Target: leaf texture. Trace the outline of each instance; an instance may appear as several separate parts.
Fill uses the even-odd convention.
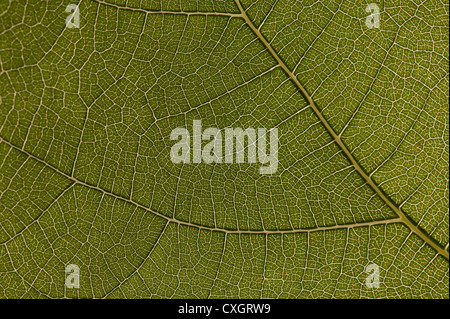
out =
[[[366,28],[366,1],[229,0],[79,0],[80,28],[66,28],[67,1],[1,1],[0,12],[0,298],[449,298],[449,219],[448,0],[380,2],[380,28]],[[279,163],[277,173],[263,176],[254,164],[175,164],[170,161],[171,131],[178,127],[191,127],[194,120],[202,120],[203,127],[276,127],[279,131]],[[72,289],[65,287],[65,266],[72,263],[80,267],[80,288]],[[366,287],[366,265],[379,265],[380,288]]]

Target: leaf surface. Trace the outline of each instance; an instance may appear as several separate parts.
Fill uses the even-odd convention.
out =
[[[360,1],[228,0],[206,1],[80,0],[80,28],[66,28],[67,1],[2,1],[0,8],[0,297],[142,298],[449,298],[449,220],[448,1],[396,1],[380,4],[380,28],[366,28],[367,4]],[[261,175],[256,164],[175,164],[170,161],[171,131],[178,127],[192,128],[193,120],[202,120],[202,127],[279,128],[279,162],[276,174]],[[72,263],[80,267],[80,288],[65,287],[65,266]],[[365,267],[376,263],[380,273],[380,288],[367,287]]]

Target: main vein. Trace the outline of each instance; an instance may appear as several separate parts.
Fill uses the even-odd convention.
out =
[[[357,227],[367,227],[371,226],[392,224],[401,222],[400,218],[387,219],[383,220],[378,220],[363,222],[358,222],[351,224],[341,224],[326,226],[320,226],[312,228],[276,230],[251,230],[229,229],[205,226],[188,222],[172,217],[170,217],[143,205],[133,200],[103,189],[100,187],[89,184],[70,175],[62,171],[58,168],[50,164],[25,150],[0,137],[0,141],[6,144],[10,147],[20,152],[51,169],[68,179],[72,182],[69,188],[77,184],[87,188],[96,190],[104,194],[118,199],[138,207],[167,220],[167,221],[182,225],[210,231],[216,231],[234,234],[281,234],[304,233],[341,229],[349,229]],[[32,222],[33,223],[37,222],[51,206],[51,204]],[[57,198],[61,197],[67,190],[66,188]],[[0,246],[10,241],[12,237],[5,242],[0,243]],[[21,233],[30,227],[28,226],[20,232]],[[56,198],[53,202],[57,202]],[[15,238],[19,233],[14,236]]]
[[[322,114],[315,104],[312,98],[304,88],[296,77],[279,56],[258,29],[252,22],[243,8],[239,0],[234,0],[240,11],[243,19],[256,35],[275,59],[280,66],[285,72],[300,91],[318,118],[352,164],[357,171],[383,201],[396,213],[400,220],[402,222],[413,232],[417,235],[446,259],[449,260],[449,252],[442,247],[423,230],[413,223],[397,205],[389,198],[385,194],[363,169],[343,142],[338,134],[334,130]]]

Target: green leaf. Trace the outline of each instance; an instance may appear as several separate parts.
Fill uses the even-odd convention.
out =
[[[173,298],[449,298],[449,215],[448,0],[378,2],[380,27],[368,28],[367,1],[229,0],[83,0],[79,2],[79,28],[66,28],[68,1],[1,1],[0,14],[0,298]],[[278,171],[261,176],[258,163],[174,164],[170,159],[172,129],[185,126],[191,132],[193,120],[201,120],[203,128],[279,128]],[[66,285],[66,267],[71,264],[79,266],[79,288]],[[366,267],[375,264],[380,282],[374,287],[373,275]]]

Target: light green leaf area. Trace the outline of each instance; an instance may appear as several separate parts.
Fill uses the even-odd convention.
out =
[[[13,0],[0,2],[0,298],[443,298],[449,298],[449,145],[448,0],[380,1],[380,28],[367,28],[367,1],[227,0],[79,0],[80,28],[66,28],[67,7],[72,1]],[[192,130],[193,120],[202,120],[202,127],[279,128],[278,170],[272,175],[260,175],[259,164],[174,164],[170,159],[171,131],[179,126]],[[66,287],[65,266],[75,263],[80,269],[80,288]],[[367,265],[379,266],[379,287],[367,285]]]

